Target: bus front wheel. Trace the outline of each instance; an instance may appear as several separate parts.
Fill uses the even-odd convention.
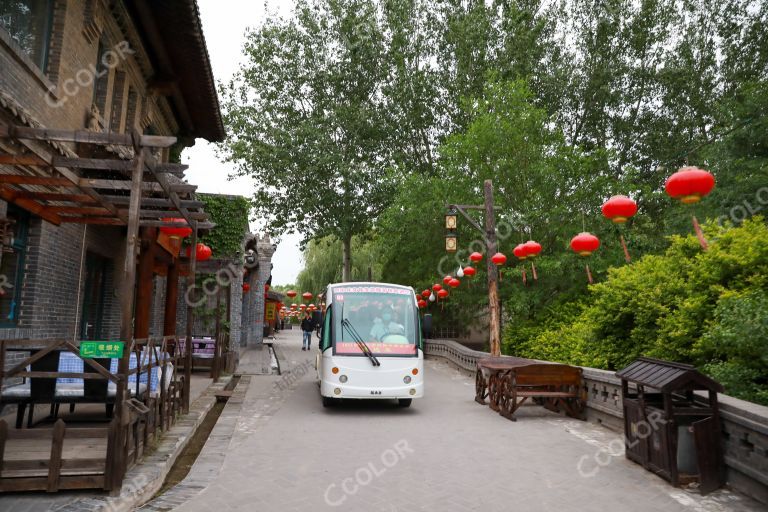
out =
[[[410,407],[411,403],[412,403],[412,399],[408,398],[404,399],[398,399],[398,403],[399,407],[406,408]]]

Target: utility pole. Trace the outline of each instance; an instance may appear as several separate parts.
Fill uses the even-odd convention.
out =
[[[489,341],[491,357],[500,357],[500,309],[498,289],[498,279],[499,275],[497,266],[491,260],[491,256],[498,252],[492,180],[484,180],[484,205],[448,205],[448,209],[455,209],[476,229],[482,234],[486,251],[487,275],[488,285],[489,309]],[[484,211],[485,227],[482,227],[465,212],[471,209]],[[446,247],[453,247],[453,252],[457,246],[454,233],[449,233],[447,238],[454,236],[453,243],[447,243]]]

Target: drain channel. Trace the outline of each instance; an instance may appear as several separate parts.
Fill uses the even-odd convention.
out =
[[[198,428],[182,452],[177,458],[167,476],[160,490],[154,497],[160,496],[179,483],[186,477],[197,459],[210,434],[215,426],[226,404],[228,396],[221,394],[225,396],[218,396],[216,402],[208,412]],[[238,383],[241,377],[240,375],[234,375],[223,389],[225,391],[232,391]]]

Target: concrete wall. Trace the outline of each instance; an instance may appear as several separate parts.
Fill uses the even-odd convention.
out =
[[[734,489],[768,505],[768,408],[719,393],[718,398],[721,419],[722,439],[727,475],[727,484]],[[584,367],[583,377],[587,395],[587,419],[619,432],[623,432],[623,407],[621,393],[621,380],[615,377],[614,372]],[[469,349],[451,340],[426,340],[425,347],[427,356],[444,358],[463,370],[474,375],[478,359],[489,357],[489,353]]]

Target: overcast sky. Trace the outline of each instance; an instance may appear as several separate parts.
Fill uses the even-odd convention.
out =
[[[267,13],[289,15],[293,0],[198,0],[205,37],[214,75],[217,81],[227,81],[238,68],[242,58],[242,47],[246,28],[258,26],[265,18]],[[202,139],[198,139],[194,147],[186,149],[182,156],[182,161],[190,166],[185,176],[189,182],[198,186],[198,192],[218,193],[251,196],[254,189],[252,179],[246,178],[228,179],[233,170],[232,166],[221,162],[217,159],[213,145]],[[293,283],[302,266],[301,255],[298,249],[299,235],[284,235],[273,258],[273,285]],[[258,222],[251,224],[252,231],[258,231]]]

